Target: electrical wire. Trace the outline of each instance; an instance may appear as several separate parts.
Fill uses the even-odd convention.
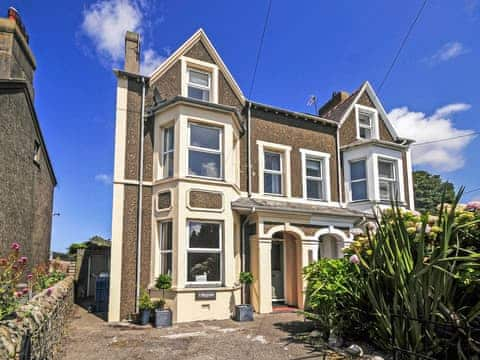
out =
[[[412,146],[418,146],[425,145],[442,142],[453,140],[466,137],[472,136],[480,134],[480,131],[475,131],[477,132],[472,132],[468,134],[461,135],[453,137],[435,140],[417,143],[412,144]]]
[[[423,12],[428,0],[424,0],[419,10],[416,15],[407,32],[403,39],[399,48],[382,81],[378,89],[378,93],[380,93],[382,89],[383,86],[388,78],[400,55],[414,27],[418,21],[422,12]]]
[[[257,53],[256,61],[252,77],[252,80],[249,92],[249,98],[251,98],[252,93],[256,77],[257,70],[261,54],[261,52],[263,45],[265,35],[271,11],[272,1],[273,0],[269,0],[268,8],[265,20],[262,34],[260,40],[259,47]]]

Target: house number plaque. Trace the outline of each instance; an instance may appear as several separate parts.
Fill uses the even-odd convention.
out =
[[[216,300],[216,292],[214,291],[197,291],[195,294],[195,300],[199,301],[206,300]]]

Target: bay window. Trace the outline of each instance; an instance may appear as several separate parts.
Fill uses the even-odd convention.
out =
[[[195,284],[220,284],[222,280],[222,262],[221,258],[222,254],[222,224],[216,222],[194,221],[188,221],[188,235],[187,258],[187,282]]]
[[[378,176],[379,180],[378,184],[379,188],[380,200],[384,201],[388,201],[392,199],[398,199],[399,195],[398,186],[397,165],[396,161],[392,160],[382,159],[378,159]]]
[[[264,193],[279,195],[283,194],[282,193],[282,154],[278,153],[266,151],[264,153]]]
[[[367,185],[366,160],[358,160],[356,161],[350,161],[350,174],[351,182],[350,180],[351,190],[351,200],[356,201],[367,200]]]
[[[174,163],[174,127],[163,128],[163,142],[162,157],[163,177],[165,178],[172,177],[174,168],[173,169]]]
[[[188,97],[204,101],[210,101],[211,85],[211,77],[210,73],[194,69],[189,68],[187,72],[188,74],[188,84],[187,82],[188,90]]]
[[[207,126],[190,123],[189,128],[188,164],[188,175],[195,176],[213,178],[222,178],[222,129],[215,127]]]
[[[160,259],[159,260],[159,274],[165,274],[172,275],[172,224],[171,220],[166,222],[161,222],[158,224],[159,244]]]

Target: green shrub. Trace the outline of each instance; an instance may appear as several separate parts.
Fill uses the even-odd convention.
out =
[[[143,289],[140,297],[139,300],[139,309],[140,311],[145,310],[153,310],[154,308],[154,304],[151,299],[147,291]]]
[[[364,306],[362,298],[363,285],[362,275],[359,269],[352,264],[346,259],[322,259],[304,268],[304,276],[307,281],[306,304],[304,313],[306,317],[315,321],[322,332],[324,337],[327,338],[331,332],[342,336],[348,333],[363,332],[366,323],[369,323],[364,320],[365,315]]]

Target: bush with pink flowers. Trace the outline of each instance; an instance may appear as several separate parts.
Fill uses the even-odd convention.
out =
[[[28,259],[20,254],[20,245],[17,243],[12,243],[10,251],[5,257],[0,257],[0,320],[14,313],[19,303],[19,299],[25,295],[29,291],[27,290],[17,291],[17,284],[24,279],[25,272]]]

